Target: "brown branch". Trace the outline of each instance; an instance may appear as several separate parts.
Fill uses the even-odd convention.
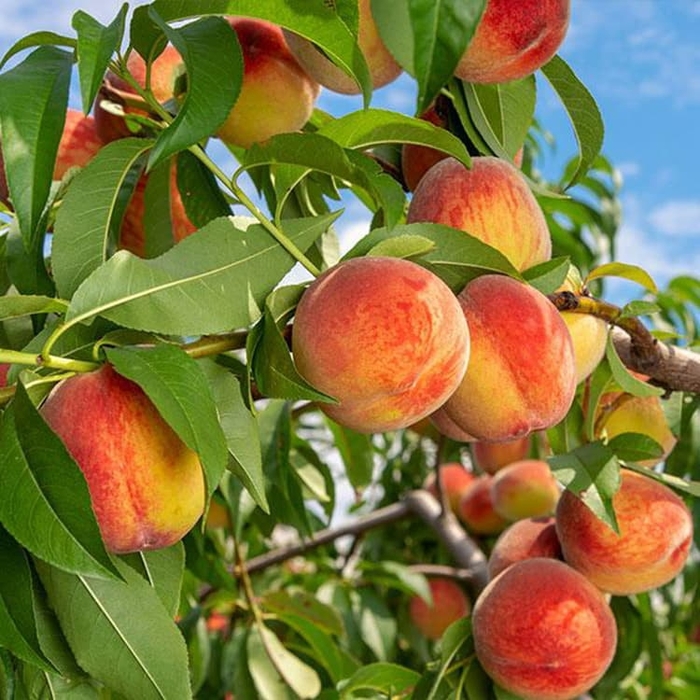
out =
[[[440,505],[432,495],[423,490],[415,490],[406,494],[401,501],[382,508],[342,525],[321,530],[305,541],[275,550],[246,561],[246,569],[249,574],[261,571],[271,566],[303,554],[347,535],[357,536],[372,529],[390,524],[411,516],[419,518],[430,527],[444,544],[458,567],[471,572],[470,581],[476,594],[487,584],[486,557],[480,548],[467,534],[451,512],[443,513]],[[241,573],[237,566],[232,574],[238,577]]]

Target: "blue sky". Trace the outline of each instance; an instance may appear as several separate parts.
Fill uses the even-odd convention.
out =
[[[700,183],[697,175],[700,162],[700,137],[697,129],[700,94],[700,0],[572,0],[572,24],[561,53],[596,98],[606,123],[605,153],[623,173],[623,226],[619,236],[617,259],[646,268],[661,286],[678,274],[697,275],[700,268]],[[22,35],[41,28],[70,34],[70,17],[79,8],[104,21],[110,21],[122,3],[115,0],[52,0],[50,4],[33,0],[3,0],[3,19],[0,25],[0,54]],[[537,110],[545,126],[556,135],[561,155],[574,154],[568,125],[554,97],[543,89]],[[412,112],[413,94],[411,80],[405,77],[378,92],[373,104]],[[318,106],[333,111],[356,108],[360,103],[350,98],[339,98],[327,92],[322,95]],[[366,231],[366,220],[359,216],[347,217],[342,232],[347,242]]]

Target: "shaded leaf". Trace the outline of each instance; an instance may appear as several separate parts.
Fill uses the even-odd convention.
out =
[[[26,315],[56,313],[65,313],[68,306],[64,301],[50,297],[35,295],[11,295],[0,297],[0,319],[18,318]]]
[[[352,698],[354,693],[360,690],[371,690],[392,697],[396,694],[402,694],[412,689],[420,678],[420,674],[413,670],[393,663],[381,662],[367,665],[357,671],[345,682],[341,686],[341,698]]]

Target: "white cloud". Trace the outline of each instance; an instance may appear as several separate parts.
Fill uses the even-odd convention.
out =
[[[674,236],[694,236],[700,234],[700,200],[672,200],[654,208],[648,216],[649,223],[661,233]]]

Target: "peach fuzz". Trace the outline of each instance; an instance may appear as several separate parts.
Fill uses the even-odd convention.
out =
[[[433,412],[451,395],[463,377],[469,358],[469,330],[454,293],[436,275],[410,261],[386,257],[365,257],[347,260],[325,271],[305,291],[296,311],[292,336],[292,352],[298,371],[314,387],[337,400],[339,404],[321,403],[322,410],[341,425],[363,432],[379,432],[407,427]]]
[[[479,440],[497,441],[514,440],[535,431],[551,427],[564,418],[573,401],[576,387],[575,364],[570,335],[558,311],[545,295],[526,284],[505,276],[488,274],[470,281],[458,297],[470,330],[471,352],[468,368],[460,385],[444,405],[445,412],[459,427]]]
[[[535,459],[529,459],[511,463],[495,474],[491,485],[494,508],[502,517],[513,521],[531,517],[540,517],[553,514],[560,494],[559,484],[553,476],[547,462]]]
[[[439,498],[437,485],[438,477],[442,493],[452,512],[456,514],[463,494],[472,484],[475,478],[474,474],[460,463],[454,462],[437,465],[437,469],[429,474],[424,483],[424,488],[428,491],[437,499]]]
[[[602,432],[608,440],[622,434],[631,432],[643,434],[655,440],[661,447],[663,451],[662,455],[658,457],[639,461],[640,466],[652,467],[666,459],[675,446],[677,439],[670,428],[662,406],[661,400],[658,396],[638,397],[626,395],[615,405],[605,419],[602,425]]]
[[[619,530],[619,534],[597,517],[579,497],[567,490],[561,495],[556,512],[556,527],[565,561],[578,570],[602,590],[615,595],[627,595],[652,590],[672,580],[683,568],[693,542],[693,524],[692,515],[682,499],[666,486],[654,479],[622,468],[620,489],[613,495],[612,503]]]
[[[543,213],[520,171],[511,162],[491,156],[473,157],[470,169],[452,157],[443,159],[431,167],[420,180],[409,206],[407,216],[408,223],[429,222],[443,224],[464,231],[500,251],[516,269],[521,271],[550,259],[552,251],[550,233]]]
[[[525,78],[549,61],[555,54],[563,42],[568,29],[570,17],[570,0],[489,0],[473,36],[455,71],[457,77],[468,82],[479,83],[498,83]]]
[[[281,27],[262,20],[239,17],[231,17],[228,21],[236,33],[243,53],[244,73],[240,94],[229,115],[217,132],[217,136],[228,144],[247,148],[255,143],[264,141],[277,134],[299,130],[305,125],[312,113],[320,88],[318,84],[301,66],[289,49]]]
[[[40,410],[47,423],[60,438],[85,476],[92,505],[106,548],[111,552],[122,553],[167,547],[179,541],[202,515],[205,501],[205,488],[202,469],[197,454],[187,447],[160,415],[153,404],[139,386],[118,374],[110,365],[103,365],[100,369],[68,378],[54,388]]]
[[[140,257],[148,257],[147,236],[145,225],[146,199],[146,189],[149,175],[143,174],[137,182],[123,216],[120,228],[118,244],[119,248],[127,250]],[[174,159],[170,171],[170,219],[173,242],[177,243],[196,231],[197,227],[188,218],[182,198],[177,185],[177,171]]]
[[[527,458],[530,448],[530,434],[511,440],[493,442],[477,441],[472,442],[470,447],[473,462],[477,468],[484,472],[494,474],[511,463]]]
[[[53,174],[53,180],[60,180],[69,169],[75,167],[83,167],[88,164],[104,144],[97,131],[94,118],[89,115],[84,115],[81,111],[69,108],[66,113],[64,128],[59,144]]]
[[[432,600],[428,602],[418,594],[410,597],[408,610],[410,619],[423,636],[431,640],[440,639],[449,625],[458,620],[470,614],[471,610],[470,600],[462,587],[457,581],[444,577],[435,577],[428,578],[428,583]]]
[[[402,70],[382,41],[371,12],[371,0],[358,0],[358,33],[357,42],[368,66],[373,87],[380,88],[395,80],[401,74]],[[284,32],[290,49],[304,69],[321,85],[334,92],[351,95],[359,94],[361,90],[355,81],[325,56],[311,41],[291,32]]]
[[[457,515],[460,520],[471,533],[479,535],[494,535],[500,533],[508,526],[509,522],[497,513],[494,508],[491,492],[491,488],[493,477],[489,475],[479,475],[473,483],[463,494],[458,507]]]
[[[535,558],[551,558],[561,560],[562,556],[561,548],[556,531],[554,517],[539,517],[537,518],[526,518],[515,522],[506,528],[497,539],[490,553],[488,561],[488,572],[490,580],[494,578],[505,569],[518,561]]]
[[[570,700],[589,690],[603,675],[613,659],[617,643],[617,630],[614,616],[603,594],[582,575],[561,561],[548,558],[534,558],[514,563],[489,583],[477,600],[472,614],[473,634],[476,655],[486,673],[503,688],[525,700]]]

